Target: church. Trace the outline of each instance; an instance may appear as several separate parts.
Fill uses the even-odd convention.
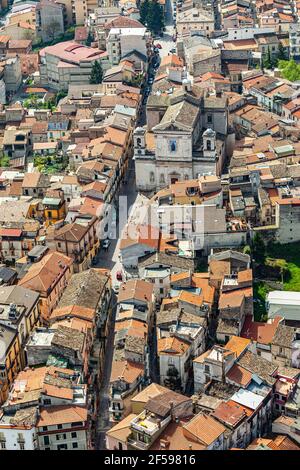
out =
[[[136,127],[134,134],[134,155],[137,189],[142,192],[152,193],[180,180],[196,178],[200,175],[215,175],[220,176],[227,156],[234,140],[234,134],[229,132],[227,102],[227,97],[209,94],[207,90],[191,84],[189,80],[184,80],[181,87],[170,93],[157,93],[149,96],[147,107],[147,124],[143,127]]]

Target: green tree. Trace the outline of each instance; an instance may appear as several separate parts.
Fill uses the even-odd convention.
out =
[[[162,8],[160,4],[155,0],[150,3],[150,7],[148,17],[148,26],[151,31],[155,33],[158,33],[162,31],[164,26],[164,13]]]
[[[9,157],[2,154],[0,154],[0,167],[9,167],[9,161],[10,161]]]
[[[103,77],[103,72],[101,63],[99,61],[95,61],[92,67],[92,69],[90,79],[90,84],[98,84],[102,83]]]
[[[278,50],[278,54],[277,56],[278,60],[286,60],[286,53],[284,48],[282,42],[279,42]]]
[[[300,65],[298,64],[293,60],[285,61],[287,60],[279,60],[278,66],[281,72],[283,77],[288,80],[293,82],[299,80],[300,80]]]
[[[263,64],[266,69],[271,69],[273,66],[273,62],[270,49],[268,46],[267,56],[264,57]]]
[[[259,263],[263,263],[265,259],[265,254],[266,250],[264,241],[262,235],[258,232],[257,232],[254,237],[253,242],[253,257],[255,261]]]
[[[147,18],[149,11],[150,4],[149,0],[145,0],[141,2],[140,7],[140,19],[141,23],[145,25],[147,22]]]
[[[152,32],[156,34],[162,31],[164,27],[164,13],[163,9],[157,0],[144,0],[140,6],[140,21],[145,25],[147,25],[147,28]]]

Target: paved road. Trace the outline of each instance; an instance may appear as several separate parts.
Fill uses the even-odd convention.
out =
[[[99,407],[97,427],[96,449],[101,450],[105,450],[105,437],[106,431],[110,428],[109,417],[109,381],[111,372],[113,353],[115,320],[117,301],[116,297],[113,293],[112,306],[112,315],[108,335],[106,349],[104,369],[99,395]],[[119,236],[122,232],[127,221],[126,217],[120,217],[116,229],[117,237],[111,240],[111,245],[107,251],[101,250],[97,257],[96,267],[107,268],[111,270],[112,280],[113,285],[120,283],[116,280],[116,272],[123,269],[119,259]],[[123,184],[119,192],[119,196],[127,198],[128,210],[134,203],[138,194],[135,187],[134,163],[131,159],[127,173],[127,184]],[[121,204],[124,206],[126,200],[122,199]],[[117,197],[117,202],[120,200]]]
[[[156,41],[157,43],[161,44],[162,48],[159,52],[161,58],[166,56],[169,54],[170,50],[176,46],[176,44],[173,40],[173,36],[175,32],[175,24],[173,18],[173,4],[172,0],[166,0],[166,4],[165,27],[166,29],[163,37]]]

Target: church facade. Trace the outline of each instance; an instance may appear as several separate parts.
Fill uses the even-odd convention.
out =
[[[137,189],[143,192],[155,192],[177,181],[196,178],[200,175],[206,175],[210,174],[220,176],[226,156],[226,141],[228,133],[227,101],[225,97],[205,96],[204,90],[185,81],[182,88],[167,96],[163,95],[151,95],[148,100],[147,109],[147,126],[136,128],[134,135],[134,154]]]

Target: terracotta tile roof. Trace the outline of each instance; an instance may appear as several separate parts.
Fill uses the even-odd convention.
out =
[[[184,355],[187,350],[189,349],[190,345],[189,343],[185,341],[174,336],[173,337],[169,337],[161,338],[157,340],[157,350],[159,355]]]
[[[133,403],[138,402],[142,403],[146,403],[151,399],[156,397],[162,394],[169,391],[169,389],[160,385],[155,383],[152,383],[144,389],[139,393],[132,398],[131,401]]]
[[[192,286],[196,287],[201,288],[201,295],[203,295],[203,300],[204,302],[212,305],[214,301],[215,291],[215,287],[211,286],[210,286],[208,278],[204,278],[202,274],[206,275],[206,273],[194,273],[192,277]]]
[[[48,396],[65,399],[68,400],[72,400],[73,398],[73,389],[69,388],[61,387],[46,383],[43,388],[43,393]]]
[[[60,253],[56,252],[50,252],[43,257],[42,260],[38,262],[31,265],[28,271],[18,284],[38,292],[47,292],[49,288],[51,290],[56,285],[56,281],[63,275],[66,270],[66,268],[71,266],[73,262],[72,259]]]
[[[149,450],[164,450],[168,451],[177,450],[185,450],[189,451],[193,450],[198,451],[205,450],[206,446],[196,441],[193,437],[188,435],[188,433],[184,433],[184,428],[185,422],[183,421],[178,422],[180,423],[172,422],[169,424],[155,441]]]
[[[172,274],[170,278],[171,283],[186,279],[188,279],[190,277],[190,273],[188,272],[182,272],[180,273]]]
[[[120,243],[120,248],[121,250],[129,246],[139,244],[143,244],[148,246],[156,250],[157,250],[159,242],[160,235],[160,231],[156,227],[149,225],[139,225],[135,227],[131,225],[129,229],[129,234],[127,229],[122,236]]]
[[[234,364],[227,374],[228,375],[226,375],[229,380],[234,382],[239,385],[246,388],[249,383],[251,382],[252,374],[252,373],[237,364]]]
[[[243,420],[247,417],[247,415],[244,410],[243,410],[237,405],[229,404],[223,401],[215,410],[211,415],[212,416],[220,421],[226,425],[234,428]]]
[[[268,344],[272,343],[275,334],[279,323],[282,317],[276,317],[272,323],[258,322],[254,322],[251,315],[247,315],[245,319],[243,327],[241,332],[241,336],[248,339],[253,340],[259,343],[268,345]]]
[[[134,382],[141,376],[144,374],[144,364],[129,362],[131,361],[113,361],[110,379],[110,384],[122,378],[126,382],[130,384]]]
[[[234,290],[236,291],[222,292],[219,299],[219,309],[236,308],[241,308],[244,300],[245,298],[244,293],[239,290]]]
[[[56,231],[54,236],[55,240],[62,240],[72,242],[79,242],[88,232],[89,231],[89,227],[83,225],[75,222],[74,223],[68,224],[65,225]]]
[[[45,408],[40,408],[40,417],[37,423],[37,427],[50,426],[61,424],[68,424],[74,422],[87,422],[87,409],[85,408],[73,405],[72,406],[66,405],[68,406],[53,406]]]
[[[208,446],[218,439],[226,430],[224,426],[211,416],[200,413],[193,418],[190,422],[184,425],[184,435],[193,437],[197,441],[202,443],[207,446]]]
[[[250,343],[250,340],[236,336],[232,336],[230,340],[226,343],[225,348],[235,353],[236,357],[238,358],[241,354],[247,347]]]
[[[80,306],[76,305],[68,305],[70,306],[65,306],[60,308],[56,308],[51,314],[49,320],[51,322],[56,321],[60,318],[69,317],[74,317],[85,320],[91,322],[93,322],[96,314],[94,309]]]
[[[131,422],[137,415],[133,413],[131,413],[123,419],[106,432],[107,435],[119,441],[126,443],[127,439],[131,433],[132,432],[130,426],[131,426]]]
[[[118,321],[115,325],[115,332],[122,330],[127,329],[127,336],[133,336],[145,338],[147,336],[148,328],[147,324],[143,322],[133,319],[126,319],[122,321]]]
[[[200,295],[185,291],[184,290],[180,292],[178,299],[179,301],[187,303],[198,306],[198,307],[202,306],[203,302],[203,294],[201,293]]]
[[[123,283],[120,289],[118,297],[118,301],[119,303],[133,299],[140,300],[140,301],[149,302],[152,300],[153,288],[153,284],[149,282],[142,280],[135,280],[133,279]]]

